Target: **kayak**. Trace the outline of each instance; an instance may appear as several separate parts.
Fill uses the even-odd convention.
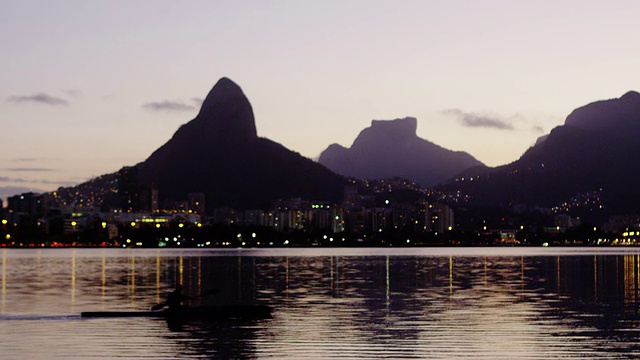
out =
[[[253,319],[264,319],[271,318],[271,307],[264,305],[223,305],[218,306],[184,307],[176,309],[172,309],[133,311],[90,311],[81,313],[82,318],[111,318],[134,317],[142,317],[165,318],[171,320],[210,320]]]

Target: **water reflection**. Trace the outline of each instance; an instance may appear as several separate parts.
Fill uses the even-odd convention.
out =
[[[640,256],[635,253],[605,254],[595,253],[559,254],[530,256],[522,252],[473,255],[452,253],[436,256],[424,250],[399,254],[375,253],[324,254],[311,251],[293,256],[285,252],[237,252],[73,250],[22,252],[2,250],[2,294],[0,312],[0,349],[8,346],[28,358],[32,348],[8,343],[4,335],[14,334],[25,341],[43,343],[55,350],[72,341],[84,341],[86,348],[75,346],[80,355],[111,346],[152,348],[147,357],[300,358],[362,357],[421,358],[441,358],[466,357],[488,358],[611,357],[611,353],[624,357],[637,350],[635,330],[640,323]],[[73,321],[68,317],[81,311],[107,309],[115,310],[144,309],[162,301],[166,292],[181,282],[190,295],[205,295],[213,289],[221,289],[217,294],[197,299],[201,305],[267,302],[275,308],[273,320],[252,322],[168,324],[155,320]],[[89,336],[98,333],[114,334],[115,338],[104,339]],[[29,320],[15,323],[15,315],[20,315]],[[53,334],[67,334],[69,340]]]
[[[1,278],[2,284],[1,297],[0,306],[0,310],[3,314],[5,312],[6,294],[6,273],[7,273],[6,269],[7,257],[6,250],[3,250],[2,255],[2,271]]]
[[[399,298],[410,297],[430,289],[446,288],[449,301],[454,302],[461,291],[472,289],[495,292],[504,287],[520,295],[543,288],[548,293],[555,293],[560,297],[567,295],[582,302],[619,305],[623,312],[637,312],[640,298],[640,256],[636,254],[620,255],[565,256],[543,257],[465,257],[383,256],[379,257],[337,256],[300,257],[278,256],[213,256],[209,254],[185,256],[158,252],[152,255],[130,253],[126,258],[102,254],[98,258],[81,256],[74,249],[67,258],[38,253],[33,263],[22,257],[14,258],[3,249],[2,256],[2,305],[5,313],[13,291],[56,292],[56,288],[68,292],[72,306],[78,302],[80,293],[93,291],[94,284],[99,284],[100,304],[112,300],[113,295],[128,299],[130,307],[139,308],[138,301],[152,294],[153,301],[160,301],[166,291],[181,282],[192,295],[200,295],[214,288],[221,288],[222,296],[230,301],[276,300],[304,297],[313,293],[331,298],[375,298],[382,294],[380,304],[389,309]]]
[[[76,251],[74,250],[72,251],[71,260],[71,304],[72,312],[75,308],[75,304],[76,282]]]

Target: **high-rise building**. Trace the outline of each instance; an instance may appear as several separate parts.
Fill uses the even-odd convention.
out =
[[[188,208],[190,210],[204,216],[206,210],[205,205],[205,197],[204,193],[189,193],[188,195],[188,199],[189,203]]]
[[[428,204],[427,221],[427,231],[432,232],[444,233],[447,229],[448,230],[454,226],[454,212],[448,205],[440,203],[434,204]]]
[[[123,211],[140,211],[140,188],[137,170],[135,167],[123,167],[118,174],[118,195],[120,199],[120,206]]]
[[[145,185],[140,187],[139,196],[139,211],[152,212],[156,212],[159,207],[158,202],[159,204],[159,193],[157,188],[150,186]]]
[[[356,208],[361,207],[361,198],[358,193],[357,184],[349,184],[344,186],[343,200],[343,204],[344,208],[349,210]]]

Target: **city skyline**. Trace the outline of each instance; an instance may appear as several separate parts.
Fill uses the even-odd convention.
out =
[[[313,159],[333,142],[349,147],[361,130],[369,126],[372,119],[387,120],[411,116],[418,118],[418,135],[448,149],[465,151],[491,167],[515,161],[535,140],[561,124],[573,109],[594,101],[618,97],[636,88],[640,76],[633,72],[640,51],[633,47],[639,4],[629,1],[516,4],[508,1],[464,2],[455,5],[436,2],[353,1],[348,3],[250,2],[191,2],[185,5],[168,2],[141,3],[64,1],[59,3],[35,2],[5,4],[0,23],[0,39],[3,49],[0,95],[0,114],[5,135],[0,143],[0,199],[25,191],[49,191],[61,186],[70,186],[145,160],[153,151],[169,140],[178,127],[194,118],[204,97],[219,78],[227,76],[241,86],[253,107],[259,136],[268,138]]]

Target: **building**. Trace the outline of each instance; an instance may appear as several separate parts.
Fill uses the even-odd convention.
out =
[[[20,195],[16,195],[8,198],[8,203],[7,210],[16,213],[26,214],[36,216],[41,216],[44,214],[45,210],[44,202],[40,194],[30,192],[28,193],[24,193]]]
[[[440,203],[434,204],[429,204],[427,214],[427,231],[430,232],[443,233],[447,230],[453,229],[454,223],[454,214],[452,209],[448,205]]]
[[[86,228],[86,219],[70,218],[66,218],[65,220],[64,218],[63,229],[63,234],[70,234],[77,233]]]
[[[580,218],[574,218],[566,214],[559,214],[561,215],[556,215],[554,218],[554,226],[559,227],[563,229],[567,229],[572,228],[579,226],[581,222]]]
[[[154,212],[158,211],[159,207],[159,192],[157,188],[150,186],[145,185],[140,187],[139,196],[139,211]]]
[[[213,215],[210,219],[211,223],[216,224],[224,224],[229,225],[237,223],[238,219],[238,215],[236,210],[232,208],[228,207],[223,207],[221,208],[217,208],[213,210]]]
[[[205,207],[205,194],[203,193],[189,193],[188,196],[188,210],[192,211],[199,214],[204,215],[206,210]]]
[[[123,167],[118,173],[118,195],[120,204],[120,208],[124,211],[136,211],[140,210],[140,203],[139,205],[140,197],[140,188],[137,169],[134,167]]]

